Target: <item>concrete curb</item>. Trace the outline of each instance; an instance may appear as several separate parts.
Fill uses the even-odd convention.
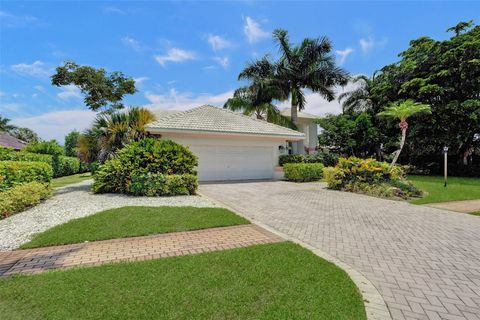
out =
[[[341,261],[318,248],[312,246],[275,229],[269,226],[255,220],[219,201],[205,195],[198,191],[197,194],[220,206],[228,209],[251,221],[253,223],[287,240],[294,242],[311,251],[316,255],[334,264],[346,272],[358,288],[363,298],[365,309],[368,320],[391,320],[392,318],[385,301],[376,288],[367,278],[347,264]]]

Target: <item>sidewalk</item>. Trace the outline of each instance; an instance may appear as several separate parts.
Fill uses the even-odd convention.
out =
[[[453,201],[436,203],[426,204],[425,206],[441,209],[459,212],[466,213],[468,213],[480,211],[480,199],[477,199],[473,200]]]
[[[281,238],[256,225],[244,225],[206,229],[202,230],[168,233],[149,236],[116,239],[76,244],[6,252],[0,252],[0,276],[8,276],[16,274],[26,274],[37,273],[52,269],[80,266],[94,266],[108,263],[124,261],[138,261],[221,250],[243,247],[259,244],[271,243],[283,241]]]

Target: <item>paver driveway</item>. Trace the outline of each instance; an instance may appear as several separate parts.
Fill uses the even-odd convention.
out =
[[[226,205],[249,217],[253,222],[258,221],[288,235],[320,249],[348,264],[367,277],[377,288],[387,303],[393,319],[480,319],[480,217],[409,204],[404,202],[392,201],[354,194],[327,190],[321,183],[297,184],[286,182],[246,182],[225,184],[205,184],[200,187],[201,193]]]

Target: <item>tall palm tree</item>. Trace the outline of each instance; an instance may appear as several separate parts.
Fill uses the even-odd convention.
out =
[[[274,87],[262,87],[259,85],[254,84],[249,86],[240,88],[235,91],[233,98],[228,99],[224,105],[224,108],[234,111],[239,111],[244,113],[245,115],[254,116],[258,119],[284,126],[292,128],[295,128],[292,122],[286,117],[282,115],[278,109],[272,102],[274,100],[284,100],[283,92],[278,90]]]
[[[386,107],[384,111],[378,113],[378,116],[383,117],[396,119],[400,120],[399,126],[401,130],[402,134],[399,149],[395,151],[395,155],[391,164],[392,168],[396,163],[403,148],[405,143],[408,126],[407,119],[412,116],[417,114],[424,113],[431,114],[431,109],[429,105],[417,103],[410,99],[400,103],[392,103],[390,106]]]
[[[127,143],[140,140],[145,137],[147,133],[144,126],[154,120],[154,115],[148,109],[142,108],[131,108],[124,112],[101,113],[96,118],[91,128],[85,131],[79,139],[78,148],[80,156],[83,161],[90,162],[98,160],[103,161],[115,153]]]
[[[348,80],[348,73],[340,67],[336,66],[334,58],[330,53],[332,49],[332,45],[328,39],[324,37],[315,39],[305,38],[300,45],[294,46],[289,42],[288,32],[286,30],[278,29],[273,32],[273,37],[280,50],[280,56],[279,60],[275,62],[271,62],[268,56],[258,61],[251,63],[240,73],[239,78],[253,80],[258,83],[264,85],[274,86],[283,91],[285,95],[290,97],[291,101],[291,120],[296,126],[298,123],[298,112],[304,109],[306,101],[303,90],[308,89],[319,94],[327,100],[331,101],[335,99],[334,87],[338,85],[345,85]],[[259,70],[264,72],[269,76],[265,77],[259,77]]]
[[[9,124],[10,120],[10,119],[7,118],[0,115],[0,132],[8,132],[12,130],[16,129],[16,126]]]
[[[354,112],[371,110],[374,106],[375,103],[373,97],[372,90],[374,85],[375,75],[371,78],[364,75],[360,75],[353,78],[352,81],[356,86],[352,91],[341,93],[338,97],[338,101],[342,104],[342,113],[354,113]]]

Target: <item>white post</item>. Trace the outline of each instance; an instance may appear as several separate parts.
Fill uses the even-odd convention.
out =
[[[448,166],[447,159],[448,147],[445,146],[443,152],[444,150],[444,187],[447,187],[447,170]]]

